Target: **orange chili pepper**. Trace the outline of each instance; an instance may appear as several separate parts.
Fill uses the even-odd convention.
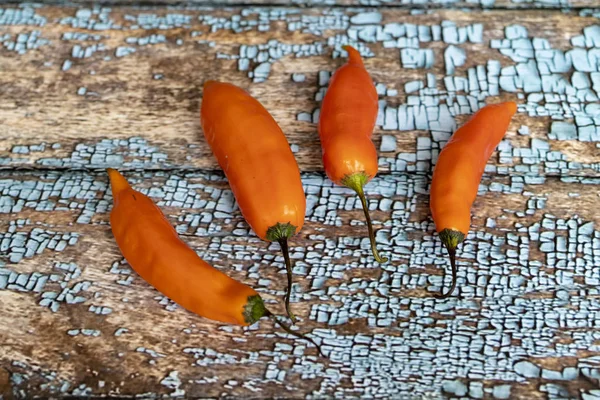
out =
[[[319,347],[313,340],[293,331],[279,320],[268,310],[259,294],[252,288],[231,278],[202,260],[191,248],[182,241],[175,230],[158,207],[145,195],[133,189],[122,175],[115,169],[107,169],[110,180],[114,204],[110,217],[110,225],[116,241],[123,255],[133,269],[147,282],[163,294],[184,308],[203,317],[217,321],[245,326],[253,324],[263,317],[269,317],[287,332],[312,343],[321,351]]]
[[[496,147],[505,135],[511,120],[517,109],[517,105],[513,102],[505,102],[500,104],[488,105],[479,110],[469,121],[456,131],[440,153],[435,168],[431,185],[430,196],[430,206],[437,231],[448,252],[451,263],[453,278],[450,290],[444,294],[437,295],[438,298],[448,298],[456,287],[457,271],[455,260],[457,245],[462,243],[469,230],[471,219],[471,207],[476,197],[478,189],[486,164]]]
[[[285,298],[286,311],[291,319],[296,320],[289,306],[292,281],[292,272],[287,241],[303,227],[306,208],[306,201],[298,166],[284,134],[274,119],[262,105],[245,91],[231,84],[212,81],[207,81],[204,85],[204,91],[201,109],[201,122],[205,138],[217,159],[227,178],[244,218],[261,239],[269,241],[277,241],[281,246],[286,266],[288,283]]]
[[[363,63],[359,52],[351,46],[342,46],[349,54],[348,62],[334,73],[322,103],[318,128],[322,146],[324,167],[329,178],[336,184],[347,186],[356,192],[361,201],[366,220],[373,254],[377,262],[384,263],[389,260],[379,255],[377,249],[368,207],[363,188],[378,173],[378,158],[376,150],[371,138],[376,122],[378,110],[378,96],[372,80]]]

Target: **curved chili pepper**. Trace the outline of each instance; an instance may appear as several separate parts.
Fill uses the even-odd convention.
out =
[[[287,241],[303,227],[306,208],[306,201],[298,166],[284,134],[274,119],[262,105],[245,91],[231,84],[212,81],[207,81],[204,85],[204,91],[201,109],[201,122],[205,138],[227,178],[244,218],[261,239],[269,241],[276,241],[280,244],[284,257],[288,281],[285,299],[286,310],[290,318],[296,320],[289,306],[292,281],[292,272]]]
[[[469,121],[456,131],[440,153],[434,171],[430,192],[430,206],[437,231],[449,254],[452,270],[452,285],[446,293],[437,295],[438,298],[448,298],[456,287],[457,271],[455,259],[457,246],[464,241],[465,237],[468,233],[471,221],[471,207],[476,197],[478,189],[486,164],[496,147],[504,136],[512,118],[518,108],[514,102],[507,102],[499,104],[488,105],[479,110]]]
[[[175,230],[160,210],[149,197],[133,189],[126,180],[118,171],[108,168],[107,172],[110,179],[114,205],[110,215],[110,225],[117,244],[123,255],[130,265],[143,279],[160,292],[184,308],[203,317],[217,321],[245,326],[253,324],[263,317],[269,317],[287,332],[310,342],[321,352],[320,347],[311,339],[293,331],[279,320],[268,310],[259,294],[252,288],[231,278],[202,260],[191,248],[182,241]]]
[[[371,138],[376,122],[378,110],[378,96],[372,80],[363,63],[359,52],[351,46],[342,46],[349,54],[348,62],[334,73],[322,103],[318,128],[322,146],[324,167],[328,176],[334,183],[348,187],[354,190],[360,198],[367,223],[372,252],[377,262],[384,263],[389,260],[385,257],[381,257],[377,250],[374,234],[363,187],[378,173],[378,158],[376,150]]]

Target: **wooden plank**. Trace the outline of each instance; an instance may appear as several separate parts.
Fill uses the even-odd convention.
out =
[[[264,320],[251,329],[224,326],[190,314],[171,304],[128,269],[114,242],[107,222],[111,198],[104,172],[0,172],[1,209],[0,240],[0,319],[11,322],[0,328],[0,367],[10,373],[11,391],[17,397],[48,396],[66,393],[77,395],[159,395],[273,397],[392,395],[430,396],[490,393],[518,398],[544,398],[550,390],[560,390],[564,397],[575,398],[597,386],[599,352],[597,341],[598,285],[600,256],[596,182],[587,178],[575,183],[549,177],[544,184],[522,184],[520,177],[485,177],[473,213],[472,232],[459,254],[459,298],[436,302],[430,295],[439,289],[446,260],[430,219],[427,204],[428,179],[420,176],[395,174],[380,177],[367,187],[382,253],[392,257],[389,265],[374,265],[364,233],[359,202],[348,190],[335,188],[318,173],[303,174],[309,207],[306,226],[292,244],[295,269],[294,311],[302,318],[301,328],[322,343],[328,359],[319,358],[302,341],[288,337]],[[213,173],[140,172],[126,174],[136,188],[150,194],[192,247],[212,264],[256,288],[279,313],[284,280],[282,261],[276,245],[269,246],[251,234],[233,204],[224,176]],[[9,215],[8,203],[21,209]]]
[[[107,6],[130,6],[143,5],[180,7],[201,6],[221,7],[260,6],[332,7],[371,7],[431,9],[448,8],[461,8],[492,9],[496,8],[523,9],[557,9],[590,8],[599,6],[594,0],[294,0],[290,1],[280,0],[190,0],[183,2],[176,0],[146,0],[142,2],[135,0],[101,0],[95,4]],[[49,5],[74,4],[89,5],[85,0],[74,0],[67,2],[60,0],[43,0],[38,3]]]
[[[597,148],[600,137],[598,100],[597,20],[590,16],[546,11],[506,11],[470,12],[448,10],[420,13],[394,9],[364,11],[340,9],[218,9],[174,10],[119,7],[111,10],[48,6],[34,9],[14,8],[10,18],[5,10],[0,28],[2,67],[0,78],[0,157],[0,168],[102,168],[110,165],[131,168],[217,169],[216,164],[201,136],[198,114],[204,80],[217,78],[241,85],[263,102],[283,128],[304,171],[321,171],[320,150],[314,119],[329,73],[341,64],[339,44],[352,41],[365,54],[367,67],[379,85],[381,96],[381,115],[374,139],[379,147],[385,137],[380,168],[384,172],[431,172],[432,161],[452,130],[483,103],[515,98],[521,105],[499,154],[493,157],[490,173],[527,175],[598,176],[600,158]]]
[[[597,332],[600,232],[597,228],[599,112],[598,25],[594,12],[407,10],[390,3],[383,9],[215,8],[116,7],[112,9],[54,6],[4,6],[0,21],[0,319],[0,398],[67,395],[152,396],[164,395],[262,397],[374,397],[575,398],[592,395],[599,382]],[[267,320],[249,330],[212,323],[175,307],[130,271],[118,252],[107,224],[111,198],[102,168],[110,166],[126,170],[132,182],[158,202],[185,239],[202,257],[258,290],[278,313],[283,289],[282,260],[277,247],[257,240],[242,220],[223,177],[203,141],[197,117],[203,80],[219,78],[246,87],[270,109],[288,136],[301,166],[307,194],[307,223],[293,244],[295,271],[294,311],[302,318],[301,328],[322,343],[329,358],[324,360],[302,342],[283,334]],[[329,73],[342,63],[340,45],[347,42],[359,46],[381,94],[381,116],[374,140],[381,147],[381,174],[367,187],[381,251],[393,260],[385,266],[372,263],[359,203],[348,190],[333,186],[323,175],[314,116]],[[521,108],[485,175],[473,213],[472,232],[459,254],[459,298],[436,302],[430,295],[440,287],[447,260],[433,229],[427,205],[428,177],[438,151],[453,129],[485,101],[516,99]],[[495,7],[532,6],[496,1]]]

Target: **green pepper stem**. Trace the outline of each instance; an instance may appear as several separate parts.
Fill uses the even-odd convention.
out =
[[[450,289],[445,293],[439,293],[434,296],[439,299],[444,299],[449,297],[455,289],[457,284],[456,250],[457,246],[464,241],[465,234],[457,230],[451,229],[443,229],[439,234],[441,240],[447,250],[450,260],[452,272],[452,281]]]
[[[297,319],[290,309],[290,300],[292,285],[292,272],[291,263],[289,255],[288,243],[288,239],[296,233],[297,228],[289,222],[287,223],[278,223],[268,228],[266,235],[266,239],[272,242],[277,241],[280,245],[284,258],[287,275],[287,290],[285,296],[285,305],[287,313],[293,324]]]
[[[354,190],[357,194],[361,202],[366,220],[369,236],[372,252],[374,257],[377,262],[382,264],[388,261],[388,257],[381,257],[378,252],[376,246],[376,242],[366,198],[363,187],[368,182],[369,178],[365,173],[362,172],[349,175],[344,178],[341,183],[346,186]]]
[[[291,263],[289,255],[288,241],[287,238],[282,238],[277,241],[280,245],[284,258],[286,268],[287,276],[287,288],[285,296],[285,307],[287,314],[291,320],[294,325],[296,322],[296,318],[291,310],[290,305],[290,301],[292,286],[292,272]]]
[[[438,293],[434,296],[439,299],[444,299],[449,297],[456,288],[457,280],[457,270],[455,256],[456,258],[456,248],[452,248],[448,247],[447,249],[450,260],[452,272],[452,282],[450,287],[448,291],[444,293]]]
[[[298,332],[293,331],[290,327],[282,322],[273,314],[267,310],[265,315],[272,319],[274,323],[280,327],[286,332],[294,336],[307,341],[315,346],[322,357],[326,357],[322,351],[321,347],[312,339],[307,336],[302,334]]]
[[[249,296],[243,310],[244,321],[249,325],[251,325],[258,321],[259,319],[268,314],[268,310],[267,310],[261,297],[257,294],[255,295]]]

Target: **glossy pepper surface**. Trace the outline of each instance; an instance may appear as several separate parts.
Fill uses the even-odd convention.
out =
[[[267,313],[262,300],[254,289],[231,278],[205,262],[188,246],[179,237],[175,230],[158,207],[145,195],[133,189],[119,172],[113,169],[108,170],[113,196],[114,205],[110,215],[110,225],[117,244],[123,255],[134,270],[147,282],[163,294],[184,308],[196,314],[212,320],[241,325],[251,325]]]
[[[437,231],[449,254],[453,273],[452,285],[449,291],[437,297],[445,298],[449,296],[456,287],[456,269],[455,258],[457,246],[463,241],[469,230],[471,221],[471,207],[475,200],[480,182],[486,165],[491,155],[504,136],[517,107],[513,101],[485,106],[470,118],[470,120],[457,130],[440,153],[434,171],[430,192],[430,206]]]
[[[378,173],[378,158],[376,150],[371,138],[376,122],[378,110],[378,97],[375,86],[369,74],[365,68],[359,52],[351,46],[342,47],[348,52],[348,61],[333,74],[321,106],[318,128],[322,147],[324,168],[328,176],[334,183],[346,186],[356,191],[361,201],[367,222],[373,255],[378,262],[386,262],[387,258],[380,257],[377,251],[374,235],[363,187]]]
[[[255,99],[242,89],[231,84],[212,81],[207,81],[204,85],[204,91],[201,109],[201,122],[205,138],[227,178],[243,216],[257,235],[263,240],[279,242],[282,248],[288,274],[288,285],[286,297],[286,308],[290,317],[294,319],[289,307],[289,299],[291,287],[291,265],[288,252],[288,240],[301,229],[304,223],[306,207],[306,200],[297,163],[284,134],[279,126],[267,110]]]
[[[188,246],[179,237],[175,230],[158,207],[145,195],[133,189],[126,180],[118,171],[108,168],[108,172],[112,191],[114,204],[110,216],[110,225],[117,244],[123,255],[133,269],[147,282],[163,294],[184,308],[203,317],[217,321],[245,326],[253,324],[263,317],[268,317],[288,333],[306,340],[315,345],[321,354],[321,349],[313,340],[292,330],[276,318],[266,307],[262,299],[254,289],[229,277],[204,261]]]

